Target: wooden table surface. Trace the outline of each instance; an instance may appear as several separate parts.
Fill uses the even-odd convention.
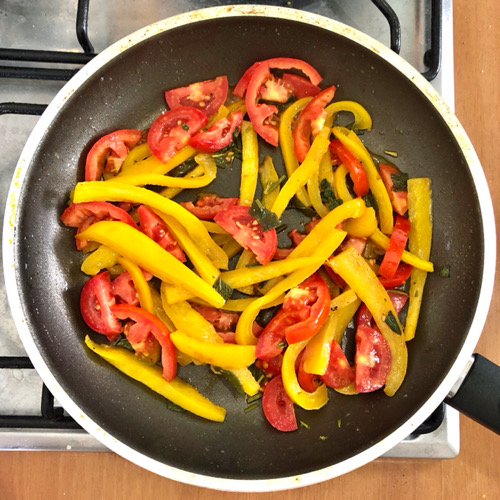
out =
[[[347,475],[313,486],[279,493],[259,494],[259,498],[316,500],[329,498],[344,499],[352,498],[403,499],[429,498],[450,499],[500,499],[500,437],[461,415],[461,449],[458,457],[450,460],[422,459],[379,459]],[[11,500],[47,498],[93,499],[154,498],[205,500],[216,498],[220,500],[255,498],[255,494],[220,493],[179,483],[154,475],[112,453],[44,452],[25,452],[9,451],[0,453],[0,498]],[[500,2],[496,0],[482,0],[478,2],[455,0],[454,6],[456,113],[469,135],[483,165],[492,194],[496,218],[500,221],[499,117],[500,113],[499,79],[500,75]],[[500,336],[498,332],[500,321],[500,280],[497,272],[497,284],[485,329],[476,350],[500,365]]]

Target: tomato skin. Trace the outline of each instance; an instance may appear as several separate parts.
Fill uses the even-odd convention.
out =
[[[353,189],[357,196],[365,196],[369,191],[369,187],[368,178],[365,169],[359,161],[337,138],[331,141],[329,146],[330,152],[337,156],[340,162],[344,164],[348,171],[353,183]]]
[[[80,298],[80,309],[82,317],[86,324],[93,330],[106,336],[111,342],[117,339],[122,331],[122,326],[117,320],[111,308],[116,302],[113,292],[110,277],[108,271],[103,271],[88,280],[84,285],[81,291]]]
[[[380,163],[379,168],[380,175],[389,195],[394,211],[400,215],[404,215],[408,209],[408,195],[407,191],[394,191],[394,183],[392,179],[392,174],[402,174],[399,170],[391,165]]]
[[[168,90],[165,93],[165,99],[170,109],[174,109],[181,106],[191,106],[197,108],[207,116],[210,116],[216,113],[220,107],[226,100],[228,92],[228,83],[227,76],[223,75],[210,80],[193,83],[187,86]]]
[[[243,118],[243,114],[241,110],[230,113],[228,116],[217,121],[205,131],[198,132],[190,139],[189,144],[198,151],[206,153],[214,153],[230,145],[233,141],[236,130],[240,130]]]
[[[372,392],[383,387],[391,366],[392,358],[389,346],[383,335],[374,329],[364,325],[359,325],[356,331],[355,377],[355,388],[358,393]]]
[[[186,262],[186,256],[170,232],[165,222],[148,207],[144,205],[140,205],[137,209],[139,220],[140,230],[181,262]]]
[[[311,393],[315,391],[321,384],[322,382],[319,376],[314,374],[307,373],[304,369],[304,365],[302,353],[301,352],[300,358],[299,365],[297,369],[297,377],[299,384],[304,391]]]
[[[293,403],[285,391],[281,376],[280,374],[273,377],[265,386],[262,398],[262,406],[264,414],[269,423],[277,430],[287,432],[295,430],[299,427],[296,421]]]
[[[222,209],[237,205],[239,200],[238,198],[227,198],[219,197],[216,195],[207,195],[198,199],[195,203],[191,202],[180,202],[180,205],[197,217],[202,220],[213,220],[216,214]]]
[[[393,277],[391,278],[385,278],[381,276],[377,276],[382,285],[387,289],[394,288],[403,285],[409,278],[414,267],[404,262],[400,262]]]
[[[384,256],[378,270],[378,274],[385,278],[393,278],[397,269],[407,242],[411,225],[410,220],[398,214],[396,217],[394,227]]]
[[[241,205],[233,205],[218,211],[213,220],[220,226],[232,235],[235,240],[246,249],[251,251],[255,255],[258,262],[264,265],[268,263],[273,257],[277,247],[277,237],[275,229],[264,231],[256,219],[249,214],[249,207]]]
[[[178,151],[188,144],[191,137],[199,131],[207,122],[207,117],[203,112],[196,108],[191,106],[178,106],[173,109],[165,111],[154,120],[148,132],[147,141],[149,147],[153,155],[162,162],[165,163]]]
[[[346,357],[339,344],[333,339],[332,342],[329,361],[327,369],[324,375],[320,376],[320,380],[328,386],[332,388],[337,389],[344,387],[354,381],[354,370],[349,364]]]
[[[311,99],[299,114],[293,126],[292,133],[294,144],[294,152],[299,162],[303,162],[310,148],[311,142],[311,134],[314,136],[318,134],[325,123],[326,113],[325,106],[333,99],[336,88],[332,86],[325,89]]]
[[[153,315],[144,309],[132,305],[124,304],[116,304],[110,308],[115,317],[121,320],[131,319],[137,324],[129,328],[129,334],[133,327],[134,341],[139,344],[142,341],[146,342],[148,335],[151,333],[161,346],[161,358],[163,369],[163,376],[167,381],[171,381],[175,377],[177,370],[177,366],[175,348],[170,338],[170,332],[163,322]]]
[[[142,137],[142,131],[135,129],[121,129],[106,135],[97,140],[92,147],[86,157],[85,174],[85,181],[93,181],[100,180],[104,169],[108,159],[113,159],[121,166],[121,162],[132,148],[139,142]],[[113,165],[113,169],[116,171],[116,165]]]

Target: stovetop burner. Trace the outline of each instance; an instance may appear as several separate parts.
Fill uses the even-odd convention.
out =
[[[129,15],[136,5],[125,8],[126,0],[120,1],[120,9],[114,9],[113,0],[105,5],[113,11],[99,8],[99,15],[93,14],[91,0],[79,0],[75,13],[59,0],[43,0],[28,9],[13,6],[0,13],[0,24],[5,46],[0,48],[0,88],[9,101],[0,103],[0,115],[6,115],[0,121],[0,131],[7,146],[7,157],[0,167],[1,194],[6,202],[6,192],[23,144],[34,124],[18,115],[42,115],[47,103],[65,82],[102,49],[129,33],[156,20],[191,10],[217,5],[226,2],[193,1],[149,2],[139,18]],[[348,24],[384,42],[412,64],[430,81],[453,109],[453,77],[451,0],[398,1],[372,0],[371,6],[364,0],[349,1],[291,1],[258,1],[252,3],[284,6],[314,12]],[[15,333],[15,329],[4,299],[4,310],[0,310],[3,320],[0,332],[0,386],[4,401],[10,397],[10,406],[4,402],[0,408],[0,449],[106,451],[105,447],[87,433],[61,408],[38,378]],[[443,403],[421,426],[385,456],[390,457],[429,457],[450,458],[458,455],[459,441],[458,414]],[[58,19],[58,23],[76,21],[76,36],[79,48],[68,34],[72,31],[65,28],[57,37],[51,30],[41,32],[37,25],[45,25],[46,18]],[[16,402],[37,383],[42,385],[41,395],[29,395],[30,401],[40,404],[27,410]],[[33,31],[24,29],[27,23],[32,23]],[[114,14],[123,11],[128,13],[126,17]],[[89,33],[89,26],[95,26],[95,32]],[[91,41],[95,36],[97,51]],[[5,298],[5,286],[0,291]],[[26,102],[18,101],[20,94]],[[138,24],[130,25],[132,19]]]

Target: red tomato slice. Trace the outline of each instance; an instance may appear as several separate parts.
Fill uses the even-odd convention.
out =
[[[187,86],[169,90],[165,92],[165,98],[168,106],[172,109],[182,106],[191,106],[196,108],[203,112],[206,116],[210,116],[216,113],[220,107],[226,100],[228,92],[228,83],[227,76],[219,76],[214,79],[194,83]]]
[[[285,334],[286,328],[294,324],[300,320],[299,315],[292,312],[286,311],[281,308],[278,311],[268,323],[260,335],[256,347],[256,356],[259,360],[268,361],[280,355],[286,345],[285,338]]]
[[[409,278],[413,269],[412,265],[402,262],[401,262],[397,268],[395,273],[393,277],[389,279],[381,276],[377,276],[379,280],[386,289],[395,288],[404,284]]]
[[[392,358],[389,346],[382,334],[368,326],[361,325],[357,327],[356,336],[355,375],[355,388],[358,393],[372,392],[384,386],[391,364]]]
[[[139,303],[137,292],[134,285],[133,281],[129,273],[126,271],[118,275],[112,282],[112,287],[113,293],[116,299],[120,302],[125,303],[131,305],[138,305]]]
[[[293,403],[285,391],[281,375],[276,375],[265,386],[262,398],[262,406],[265,417],[272,426],[278,430],[286,432],[296,430],[298,426],[296,421]]]
[[[303,77],[299,75],[292,73],[284,73],[282,78],[285,83],[291,90],[293,95],[298,99],[305,97],[310,97],[317,95],[321,90],[319,86],[313,84],[310,80]]]
[[[161,355],[161,347],[159,343],[150,331],[146,328],[144,328],[144,324],[131,321],[124,323],[123,332],[126,338],[139,358],[145,361],[156,364],[159,360]]]
[[[408,238],[411,225],[410,220],[398,214],[396,218],[393,230],[389,240],[389,244],[378,270],[379,275],[385,278],[393,278],[400,263],[402,255],[406,245]]]
[[[140,140],[142,136],[142,131],[134,129],[122,129],[103,136],[93,145],[88,154],[86,159],[85,174],[85,181],[93,181],[100,180],[108,162],[110,165],[109,169],[114,173],[120,170],[123,161],[130,149],[134,147]]]
[[[301,111],[298,116],[294,124],[292,132],[294,144],[294,152],[299,162],[303,162],[310,148],[311,142],[311,135],[316,136],[320,131],[324,125],[326,117],[326,112],[325,107],[333,98],[336,88],[331,86],[313,97]]]
[[[297,371],[297,377],[299,384],[304,391],[311,393],[313,392],[321,385],[322,381],[318,375],[308,373],[304,369],[304,363],[302,354],[301,352],[299,364]]]
[[[219,211],[228,207],[237,205],[239,200],[238,198],[227,198],[219,197],[216,195],[207,195],[198,199],[195,203],[191,202],[179,202],[183,207],[201,220],[212,220]]]
[[[279,354],[275,356],[268,360],[264,360],[258,359],[256,361],[256,366],[262,370],[269,376],[273,376],[281,374],[281,370],[283,358],[283,354]]]
[[[344,387],[354,381],[354,370],[349,364],[346,357],[339,344],[334,339],[331,344],[329,363],[326,371],[324,375],[320,376],[320,380],[330,387],[336,389]]]
[[[394,211],[400,215],[404,215],[408,208],[408,202],[407,191],[394,191],[394,183],[392,178],[392,174],[402,174],[399,170],[391,165],[380,163],[379,168],[380,175],[389,195]]]
[[[117,304],[110,307],[115,317],[121,320],[131,319],[139,326],[129,327],[128,331],[129,335],[132,333],[134,342],[138,343],[147,341],[148,335],[151,333],[161,346],[161,358],[163,369],[163,376],[167,381],[171,381],[176,375],[177,367],[175,348],[170,338],[170,332],[163,322],[147,311],[139,307],[126,304]]]
[[[83,286],[80,296],[80,309],[82,317],[86,324],[93,330],[106,336],[111,341],[116,340],[122,331],[122,326],[117,320],[111,308],[116,302],[113,292],[111,282],[108,271],[104,271],[89,279]]]
[[[137,209],[139,220],[140,230],[181,262],[186,262],[186,256],[170,232],[165,222],[148,207],[144,205],[140,205]]]
[[[277,237],[275,229],[264,231],[256,219],[249,214],[249,207],[240,205],[233,205],[218,211],[214,218],[215,222],[233,236],[236,241],[246,249],[251,251],[256,257],[257,261],[261,264],[265,265],[272,259],[277,247]]]
[[[353,183],[353,189],[357,196],[361,197],[368,194],[369,188],[368,179],[364,168],[354,155],[351,154],[339,140],[335,139],[331,141],[329,148],[331,153],[337,156],[340,162],[344,164],[348,171]]]
[[[192,303],[192,307],[214,326],[217,332],[234,332],[240,316],[239,313],[235,313],[221,310],[208,306]]]
[[[282,78],[278,78],[273,75],[271,75],[263,84],[260,89],[259,94],[261,99],[268,101],[278,102],[282,103],[286,103],[292,93],[292,89],[286,83]]]
[[[376,328],[372,321],[373,317],[367,306],[363,303],[359,308],[356,314],[356,325],[359,326],[361,325]],[[408,295],[406,293],[402,293],[395,291],[388,291],[389,298],[396,313],[399,314],[405,305],[408,299]]]
[[[197,108],[190,106],[180,106],[173,109],[165,111],[156,118],[150,127],[147,138],[147,142],[152,154],[162,162],[165,163],[179,150],[188,145],[190,138],[198,132],[207,122],[207,116]]]
[[[190,139],[189,144],[198,151],[206,153],[213,153],[222,149],[228,146],[233,142],[235,132],[240,130],[243,117],[243,113],[239,110],[229,114],[228,116],[217,121],[205,131],[199,132]]]

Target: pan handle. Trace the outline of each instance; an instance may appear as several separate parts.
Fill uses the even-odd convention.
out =
[[[500,434],[500,367],[479,354],[474,354],[465,370],[463,375],[449,394],[445,402],[467,416],[473,419],[497,433]]]

